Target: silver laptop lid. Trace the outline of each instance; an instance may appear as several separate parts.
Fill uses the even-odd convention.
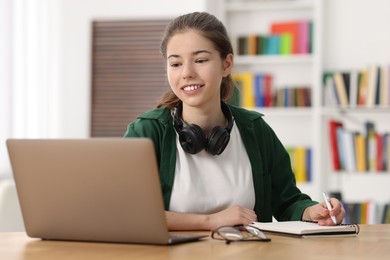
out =
[[[134,138],[118,139],[43,140],[25,139],[13,139],[7,140],[7,144],[27,234],[32,237],[47,239],[91,241],[166,244],[169,236],[166,223],[158,172],[153,143],[148,139]]]

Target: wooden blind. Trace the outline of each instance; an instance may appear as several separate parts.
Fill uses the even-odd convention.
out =
[[[93,21],[92,76],[92,83],[91,133],[91,137],[122,137],[129,122],[135,120],[139,114],[154,108],[161,95],[169,88],[166,78],[165,62],[159,50],[160,43],[165,27],[169,20],[143,20],[139,21]]]

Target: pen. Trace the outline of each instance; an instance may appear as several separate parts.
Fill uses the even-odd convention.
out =
[[[328,196],[325,192],[323,192],[323,196],[328,210],[330,211],[332,210],[332,206],[331,206],[329,197]],[[336,223],[337,225],[337,221],[335,216],[331,215],[331,218],[335,225]]]

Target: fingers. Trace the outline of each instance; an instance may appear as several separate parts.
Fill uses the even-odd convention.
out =
[[[318,222],[321,225],[333,225],[342,223],[343,219],[344,219],[346,214],[343,206],[341,202],[335,198],[331,198],[330,201],[332,208],[332,210],[328,210],[325,203],[323,202],[318,205],[321,205],[322,209],[319,209],[319,215],[322,217],[319,217]],[[336,222],[335,224],[331,218],[332,215],[336,218]]]
[[[242,220],[246,223],[244,224],[249,224],[253,222],[257,221],[257,217],[256,213],[252,210],[250,209],[238,207],[240,208],[237,210],[241,210],[242,216],[241,214]]]
[[[250,209],[245,208],[238,206],[233,206],[233,207],[226,209],[216,213],[210,215],[212,224],[212,228],[216,228],[220,226],[228,226],[241,225],[241,224],[245,225],[250,224],[256,221],[257,217],[254,211]]]

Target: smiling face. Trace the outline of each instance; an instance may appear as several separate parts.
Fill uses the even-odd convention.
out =
[[[219,105],[221,100],[220,91],[222,78],[230,74],[232,63],[232,55],[228,55],[226,59],[222,59],[219,52],[214,48],[213,43],[194,30],[188,30],[172,36],[167,45],[167,72],[168,80],[172,90],[180,100],[182,100],[184,106],[198,107]]]

